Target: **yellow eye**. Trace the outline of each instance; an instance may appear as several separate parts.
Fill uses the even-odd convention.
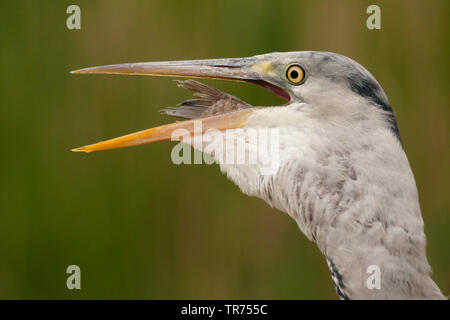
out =
[[[286,72],[286,76],[291,83],[295,85],[296,85],[300,84],[303,80],[305,76],[305,72],[304,72],[303,68],[298,65],[293,65],[289,66]]]

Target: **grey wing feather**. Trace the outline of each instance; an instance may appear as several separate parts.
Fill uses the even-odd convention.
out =
[[[188,119],[199,118],[226,113],[241,109],[253,107],[251,105],[243,101],[238,98],[196,81],[190,79],[183,81],[177,81],[179,87],[193,91],[195,99],[186,100],[177,106],[179,107],[171,107],[161,110],[161,113],[166,115]]]

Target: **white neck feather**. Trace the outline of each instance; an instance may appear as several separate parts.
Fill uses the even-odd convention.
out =
[[[279,130],[280,143],[279,150],[280,167],[276,174],[262,175],[259,166],[250,164],[234,165],[221,164],[221,170],[247,194],[258,197],[280,210],[289,214],[308,238],[316,243],[331,265],[332,274],[341,296],[356,299],[377,298],[381,299],[396,298],[443,298],[439,289],[429,276],[430,269],[425,252],[426,241],[415,182],[406,156],[399,141],[386,124],[381,110],[371,107],[363,111],[347,112],[353,103],[348,103],[346,113],[351,119],[339,117],[339,109],[334,108],[334,113],[324,113],[322,108],[315,109],[306,104],[294,104],[284,107],[264,108],[249,119],[246,128],[268,127],[268,123]],[[372,265],[379,266],[381,273],[381,289],[369,289],[366,284],[368,277],[367,268]],[[245,137],[245,131],[237,134],[236,139]],[[221,152],[217,150],[215,157]]]

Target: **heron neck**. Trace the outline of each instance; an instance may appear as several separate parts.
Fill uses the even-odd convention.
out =
[[[405,154],[395,137],[379,134],[374,138],[387,140],[366,144],[374,147],[361,146],[347,151],[343,146],[319,146],[308,154],[293,156],[285,161],[272,185],[271,196],[271,203],[294,218],[305,235],[316,243],[326,258],[338,292],[342,298],[359,299],[412,299],[443,298],[442,293],[430,277],[430,270],[425,251],[426,241],[417,190],[412,172]]]

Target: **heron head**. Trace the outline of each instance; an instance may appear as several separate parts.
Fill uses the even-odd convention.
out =
[[[352,59],[335,53],[315,51],[301,51],[299,52],[273,53],[256,56],[257,62],[252,65],[252,69],[258,71],[263,80],[281,89],[289,95],[290,102],[303,102],[316,104],[327,104],[327,100],[332,99],[333,96],[339,96],[341,100],[343,96],[367,99],[371,102],[379,105],[388,104],[387,97],[379,84],[371,74],[363,67]]]
[[[193,60],[116,64],[82,69],[70,72],[77,74],[119,74],[219,79],[246,82],[259,85],[288,101],[286,105],[304,103],[311,106],[311,114],[315,113],[317,117],[338,117],[345,118],[359,113],[364,114],[368,106],[377,108],[386,113],[387,117],[393,124],[392,129],[398,134],[394,118],[386,96],[381,87],[372,75],[358,63],[344,56],[329,52],[307,51],[298,52],[272,53],[243,58]],[[165,140],[169,140],[172,131],[179,128],[192,129],[192,122],[186,121],[154,128],[76,149],[73,150],[86,152],[123,147]],[[238,128],[244,126],[254,110],[248,109],[242,111],[223,114],[202,120],[204,130],[212,128],[221,130]]]
[[[364,113],[368,117],[381,119],[399,139],[397,125],[393,112],[386,95],[381,86],[377,81],[363,66],[351,59],[336,53],[316,51],[301,51],[299,52],[273,53],[256,56],[259,61],[253,65],[262,75],[263,80],[275,86],[289,97],[289,103],[304,103],[311,106],[310,114],[314,114],[318,117],[329,117],[335,120],[340,118],[347,122],[357,121],[353,117],[361,118]]]

